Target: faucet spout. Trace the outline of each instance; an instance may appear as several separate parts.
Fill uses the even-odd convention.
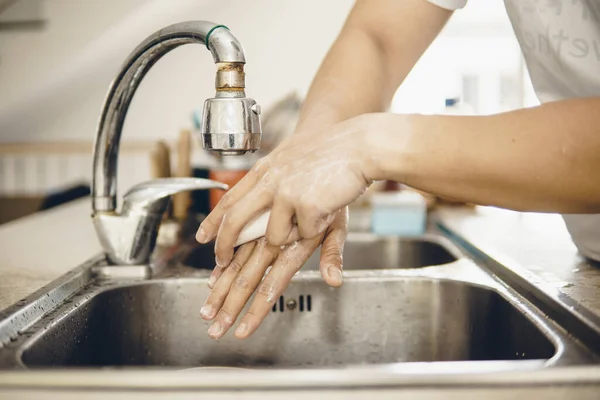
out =
[[[121,213],[116,212],[118,154],[123,126],[132,98],[145,75],[160,58],[180,45],[195,43],[206,45],[216,65],[215,97],[205,100],[202,131],[203,148],[225,155],[236,155],[255,151],[259,148],[261,139],[260,108],[254,100],[245,97],[244,51],[240,43],[225,26],[205,21],[191,21],[172,25],[160,30],[147,38],[128,56],[119,73],[110,86],[100,115],[94,147],[92,194],[93,222],[109,262],[116,264],[140,264],[148,261],[153,250],[160,221],[168,200],[162,197],[181,191],[217,187],[225,189],[223,185],[214,182],[209,184],[199,179],[172,181],[154,181],[137,188],[134,196],[130,193]],[[131,208],[132,200],[144,196],[153,196],[159,193],[161,198],[151,201],[152,207],[139,207]],[[147,202],[151,198],[143,198]]]
[[[203,141],[205,149],[225,154],[242,154],[255,151],[259,148],[261,132],[259,115],[260,109],[254,100],[245,97],[245,78],[244,73],[245,55],[241,44],[225,26],[205,21],[191,21],[174,24],[158,31],[141,43],[127,58],[116,78],[111,84],[104,103],[97,130],[94,152],[92,192],[92,207],[94,212],[113,212],[116,207],[117,165],[120,140],[125,118],[132,99],[139,85],[146,74],[159,59],[170,51],[184,44],[196,43],[205,45],[211,53],[217,68],[215,83],[216,89],[216,98],[206,100],[203,130]]]

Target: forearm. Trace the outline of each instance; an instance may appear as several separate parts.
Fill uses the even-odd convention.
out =
[[[570,100],[547,104],[539,107],[490,116],[471,117],[379,115],[373,116],[379,129],[368,139],[373,150],[375,166],[373,179],[393,179],[425,191],[478,204],[490,205],[519,210],[570,213],[593,213],[600,211],[600,98]]]
[[[315,77],[302,108],[298,131],[308,127],[319,128],[323,125],[329,125],[361,114],[386,110],[397,88],[452,14],[423,0],[386,0],[368,1],[362,0],[357,2],[349,16],[338,38],[328,53]],[[410,19],[403,17],[410,15]]]

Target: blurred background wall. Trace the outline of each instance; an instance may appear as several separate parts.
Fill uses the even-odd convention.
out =
[[[353,2],[349,0],[255,0],[251,2],[240,0],[0,0],[0,147],[0,194],[44,192],[71,182],[88,181],[91,175],[91,143],[103,99],[109,84],[126,56],[144,38],[161,27],[184,20],[204,19],[228,25],[244,45],[247,55],[247,92],[265,108],[292,91],[305,92],[324,55],[338,33]],[[519,50],[501,0],[474,1],[456,14],[411,74],[392,102],[392,112],[442,113],[447,98],[459,98],[473,113],[495,113],[536,103]],[[150,71],[135,97],[127,118],[123,140],[127,142],[151,142],[157,139],[175,140],[181,128],[190,128],[192,111],[201,108],[204,99],[213,95],[214,65],[206,49],[196,46],[183,46],[165,57]],[[125,187],[148,176],[147,155],[141,153],[121,158],[120,186]],[[23,144],[57,143],[47,151],[30,152],[14,145]],[[70,144],[78,151],[54,151]],[[398,15],[399,25],[408,16]]]

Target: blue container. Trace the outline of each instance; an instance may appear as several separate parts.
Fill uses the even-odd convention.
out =
[[[425,234],[427,215],[426,200],[419,193],[408,191],[388,193],[378,193],[373,196],[371,200],[372,208],[372,220],[371,224],[372,232],[379,235],[393,236],[419,236]]]

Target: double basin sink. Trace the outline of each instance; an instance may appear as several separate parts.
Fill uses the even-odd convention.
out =
[[[311,257],[284,293],[273,305],[272,311],[252,338],[241,341],[229,334],[219,341],[213,341],[205,334],[209,324],[200,318],[199,309],[210,292],[206,282],[214,263],[214,253],[210,245],[195,247],[163,268],[103,266],[99,257],[81,266],[0,314],[0,368],[131,367],[161,366],[182,369],[203,367],[258,368],[349,368],[362,366],[385,368],[399,363],[430,362],[429,370],[434,371],[449,361],[455,361],[457,368],[512,370],[595,363],[597,356],[531,304],[516,291],[470,259],[467,254],[436,230],[420,238],[379,237],[368,233],[350,233],[344,251],[345,280],[341,288],[331,288],[323,283],[318,270],[318,255]]]

